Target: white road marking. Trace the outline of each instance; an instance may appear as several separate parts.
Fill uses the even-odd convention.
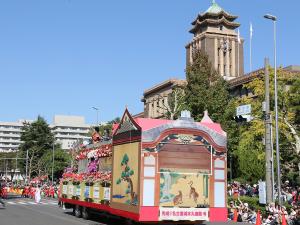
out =
[[[46,202],[41,202],[38,204],[47,205],[49,204]]]
[[[23,205],[27,205],[27,203],[23,202],[16,202],[19,204]]]
[[[34,202],[28,202],[29,204],[36,205],[38,203]]]
[[[8,204],[16,205],[16,203],[14,202],[5,202]]]

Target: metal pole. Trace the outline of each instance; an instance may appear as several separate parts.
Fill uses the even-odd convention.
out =
[[[26,172],[25,179],[25,183],[27,183],[28,171],[28,150],[27,148],[26,155]]]
[[[278,117],[278,102],[277,78],[277,58],[276,39],[276,20],[277,19],[273,20],[274,28],[274,77],[275,95],[275,122],[276,148],[277,167],[277,176],[278,188],[278,192],[279,206],[283,205],[282,204],[281,197],[281,186],[280,167],[280,157],[279,140],[279,136]]]
[[[273,145],[274,147],[273,136],[273,130],[272,119],[272,115],[270,115],[271,117],[270,116],[271,124],[271,143],[272,157],[271,161],[272,163],[272,198],[274,203],[275,201],[275,181],[274,166],[274,152]]]
[[[273,200],[272,195],[272,168],[271,159],[272,155],[271,138],[271,128],[270,111],[269,80],[269,59],[265,57],[265,142],[266,162],[266,201],[268,205]]]
[[[98,115],[99,109],[97,109],[97,127],[99,124]]]
[[[16,173],[17,175],[17,170],[18,156],[18,150],[16,153],[16,163],[15,172],[15,176],[17,176]],[[17,179],[16,178],[16,180],[17,180]]]
[[[250,27],[250,71],[251,73],[252,71],[252,33],[251,32],[252,32]],[[252,26],[252,24],[249,25]]]
[[[97,119],[97,123],[96,126],[100,125],[99,124],[98,118],[98,114],[99,108],[95,107],[92,107],[92,109],[96,110]]]
[[[7,181],[7,160],[5,160],[5,175]]]
[[[277,17],[273,15],[269,14],[267,14],[263,17],[265,18],[273,21],[274,29],[274,78],[275,104],[275,130],[276,144],[276,148],[277,168],[277,178],[278,194],[278,198],[279,206],[283,205],[282,204],[281,195],[281,186],[280,167],[280,159],[279,140],[279,136],[278,117],[278,109],[277,82],[277,58],[276,39],[276,25]]]
[[[53,146],[52,151],[52,184],[53,186],[54,176],[54,143],[53,141],[53,145],[52,148]]]

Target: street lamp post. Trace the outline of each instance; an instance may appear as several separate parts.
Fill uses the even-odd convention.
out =
[[[27,183],[28,171],[28,148],[26,151],[26,169],[25,173],[26,171],[25,178],[25,183]]]
[[[54,176],[54,152],[55,144],[53,141],[52,152],[52,184],[53,186]]]
[[[96,126],[100,125],[99,124],[98,117],[99,108],[96,107],[92,107],[92,109],[96,110],[97,116],[97,122]]]
[[[275,129],[276,145],[276,149],[277,169],[277,177],[278,195],[278,199],[280,207],[282,205],[281,196],[281,188],[280,169],[280,161],[279,142],[279,136],[278,117],[278,101],[277,78],[277,58],[276,39],[276,25],[277,17],[273,15],[269,14],[267,14],[263,17],[269,20],[272,20],[274,28],[273,27],[274,37],[274,78],[275,106]]]

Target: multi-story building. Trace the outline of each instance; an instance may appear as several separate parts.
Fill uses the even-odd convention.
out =
[[[257,78],[262,78],[264,75],[264,69],[259,69],[244,75],[244,54],[243,47],[244,41],[235,30],[241,25],[235,21],[238,17],[227,12],[223,9],[214,1],[212,4],[204,13],[198,15],[192,23],[192,28],[189,32],[193,34],[192,40],[185,46],[186,50],[186,65],[191,65],[193,62],[193,56],[196,51],[200,50],[206,53],[213,67],[224,79],[228,81],[229,89],[231,96],[253,96],[252,90],[249,90],[244,87],[244,84],[248,83]],[[165,116],[165,114],[160,107],[172,91],[177,86],[183,86],[187,84],[186,80],[170,79],[144,91],[142,101],[144,104],[144,112],[136,115],[136,117],[161,118]],[[285,71],[297,75],[300,71],[300,66],[289,66],[284,68]]]
[[[79,140],[86,139],[91,126],[85,123],[85,118],[80,116],[71,116],[55,115],[53,122],[50,126],[55,137],[56,142],[61,144],[62,149],[66,150],[70,149],[75,142]],[[0,152],[13,152],[18,150],[20,144],[22,143],[20,137],[21,139],[22,127],[24,126],[24,122],[30,122],[28,123],[34,122],[31,120],[19,120],[16,122],[0,122]]]
[[[179,87],[183,87],[187,84],[185,80],[175,79],[170,79],[168,80],[163,82],[155,86],[144,91],[143,97],[141,100],[144,104],[144,115],[140,114],[139,117],[159,118],[163,117],[163,116],[166,112],[166,110],[164,106],[167,104],[168,95],[171,94],[174,89],[175,88]]]
[[[20,138],[21,136],[23,124],[25,122],[31,122],[33,121],[23,120],[19,120],[16,122],[0,122],[0,152],[10,152],[17,151],[19,146],[21,142]]]
[[[62,149],[67,150],[71,148],[75,142],[82,139],[86,139],[87,136],[91,126],[85,123],[85,118],[81,116],[73,116],[59,115],[55,115],[54,118],[53,122],[50,126],[55,137],[56,142],[60,143],[62,148]]]

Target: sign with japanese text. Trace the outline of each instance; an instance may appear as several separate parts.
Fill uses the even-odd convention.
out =
[[[71,195],[73,195],[74,191],[74,186],[73,185],[69,185],[69,192],[67,192]]]
[[[236,116],[245,115],[251,114],[251,104],[247,104],[249,105],[242,105],[236,108]]]
[[[67,194],[67,185],[63,185],[62,195],[63,194]]]
[[[160,207],[160,211],[159,220],[169,220],[178,221],[182,220],[197,221],[201,220],[204,221],[208,221],[209,219],[209,209],[207,208],[172,208]]]
[[[108,187],[104,187],[104,195],[103,199],[106,200],[110,200],[110,188]]]
[[[76,194],[75,195],[79,197],[81,194],[81,189],[79,185],[76,187]]]
[[[98,199],[99,197],[99,187],[95,186],[93,192],[93,198],[94,198]]]
[[[259,203],[262,204],[266,204],[266,182],[262,181],[259,181]]]

